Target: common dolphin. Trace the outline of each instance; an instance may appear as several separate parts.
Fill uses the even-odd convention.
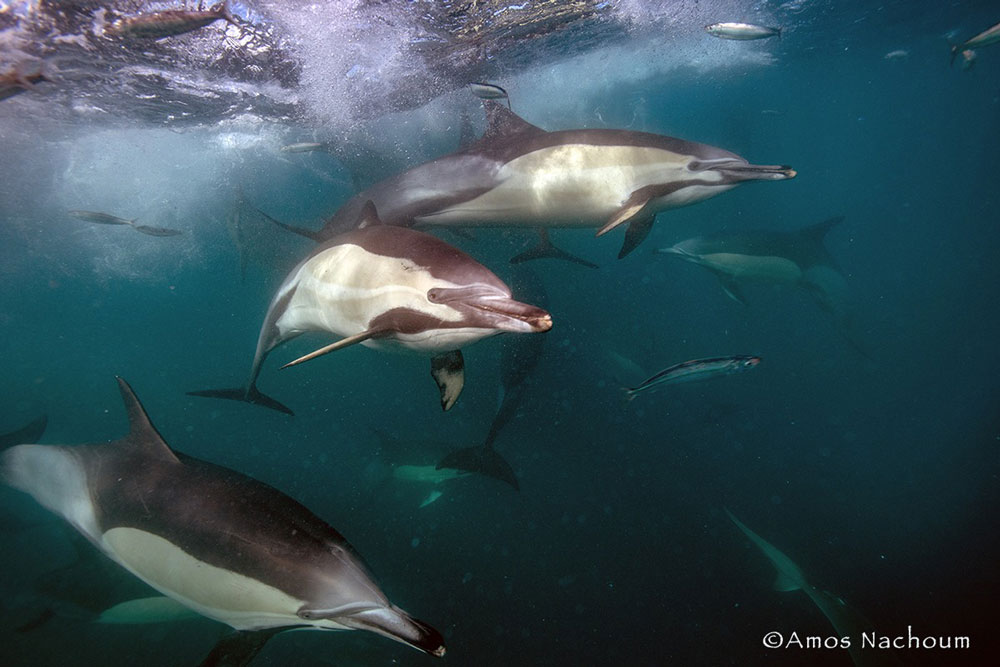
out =
[[[751,180],[783,180],[795,177],[795,171],[787,166],[753,165],[734,153],[715,147],[656,134],[612,129],[575,129],[549,132],[534,126],[495,101],[484,100],[488,127],[480,140],[456,152],[415,167],[381,181],[348,200],[320,230],[309,230],[282,224],[286,228],[321,242],[352,228],[366,202],[373,201],[386,224],[402,226],[446,226],[599,227],[598,236],[626,223],[629,227],[619,257],[627,255],[647,236],[657,212],[698,202]],[[553,250],[543,237],[543,246],[528,254],[532,257],[566,255]]]
[[[274,488],[229,469],[172,451],[157,431],[130,386],[119,377],[118,383],[130,422],[128,435],[114,442],[68,446],[18,444],[0,454],[0,480],[31,495],[43,506],[64,518],[107,556],[165,595],[205,616],[244,632],[263,632],[265,637],[283,629],[369,630],[439,657],[446,651],[441,634],[392,604],[376,585],[358,553],[336,530],[299,503]]]
[[[361,227],[328,240],[311,253],[285,279],[273,297],[260,333],[249,382],[244,388],[188,392],[193,395],[242,400],[292,414],[289,408],[259,392],[255,385],[264,359],[273,348],[307,331],[325,331],[343,338],[285,365],[289,367],[356,343],[371,347],[404,350],[432,356],[431,371],[441,393],[442,409],[449,410],[464,386],[464,361],[459,348],[500,332],[528,333],[549,331],[552,317],[543,309],[513,300],[510,289],[493,273],[466,254],[436,238],[415,230],[383,225],[370,201],[362,213]]]
[[[807,289],[822,308],[832,314],[845,338],[861,353],[866,354],[853,336],[851,329],[851,298],[846,278],[824,245],[824,238],[831,229],[843,221],[843,216],[838,216],[794,232],[755,230],[693,237],[657,252],[675,256],[707,268],[715,274],[727,295],[742,304],[747,304],[740,287],[744,282],[765,281],[797,286]]]
[[[786,555],[749,528],[733,515],[728,509],[724,508],[731,521],[765,554],[777,571],[777,577],[773,586],[774,590],[784,592],[789,591],[802,590],[828,619],[841,637],[850,637],[848,651],[857,667],[874,667],[880,665],[899,665],[899,661],[890,650],[861,650],[861,632],[871,632],[871,624],[859,613],[838,596],[809,584],[799,566]]]

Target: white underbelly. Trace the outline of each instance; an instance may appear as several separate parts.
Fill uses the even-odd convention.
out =
[[[135,528],[117,527],[104,533],[102,541],[104,549],[113,559],[154,588],[200,614],[227,624],[236,629],[256,629],[306,623],[297,614],[303,602],[273,587],[247,576],[203,562],[192,556],[162,537]],[[310,624],[331,629],[347,629],[329,621],[309,621]]]
[[[475,198],[417,218],[419,224],[504,225],[586,227],[603,225],[625,202],[633,192],[649,185],[692,179],[716,180],[722,177],[716,172],[690,172],[686,166],[692,157],[652,148],[571,144],[535,151],[507,163],[499,170],[497,186]],[[689,197],[704,198],[707,194],[675,193],[656,202],[664,208],[689,203]]]
[[[773,256],[755,256],[732,253],[713,253],[702,256],[700,264],[739,279],[765,280],[782,283],[797,283],[802,276],[801,268],[794,262],[785,258]]]

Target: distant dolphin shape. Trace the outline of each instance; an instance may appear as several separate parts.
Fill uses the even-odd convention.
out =
[[[853,336],[851,317],[851,300],[846,278],[824,245],[824,239],[828,232],[844,220],[839,216],[793,232],[758,230],[716,234],[691,238],[667,248],[659,249],[659,253],[672,255],[706,268],[715,274],[726,294],[739,303],[747,304],[740,286],[745,282],[766,281],[802,287],[808,290],[821,307],[833,316],[846,340],[861,353],[869,356]]]
[[[536,228],[567,227],[599,227],[598,236],[626,223],[629,227],[619,257],[627,255],[649,234],[656,213],[704,200],[750,180],[787,180],[796,174],[789,166],[751,164],[738,155],[719,148],[656,134],[612,129],[579,129],[548,132],[527,122],[496,101],[484,100],[488,129],[480,140],[451,154],[417,166],[379,182],[348,200],[319,231],[277,224],[322,243],[355,226],[359,215],[368,200],[374,202],[386,224],[400,226],[518,226]],[[566,256],[543,239],[540,246],[525,257]]]
[[[369,630],[439,657],[446,652],[441,634],[392,604],[378,588],[357,552],[338,532],[299,503],[274,488],[229,469],[174,452],[156,430],[128,383],[117,379],[130,422],[129,434],[114,442],[71,446],[17,445],[0,453],[0,480],[33,496],[40,504],[64,518],[107,556],[165,595],[207,617],[227,624],[243,634],[238,646],[253,644],[248,661],[270,635],[285,629]]]
[[[543,352],[545,338],[537,336],[509,337],[501,342],[500,367],[502,398],[484,442],[480,446],[461,449],[450,453],[439,462],[438,469],[451,468],[484,474],[506,482],[519,491],[519,483],[512,467],[496,450],[493,445],[501,430],[515,415],[522,401],[526,388],[525,382],[532,374]],[[539,277],[531,270],[523,268],[516,272],[512,281],[519,293],[536,304],[548,309],[548,295]]]
[[[194,391],[188,394],[246,401],[293,415],[291,409],[259,392],[255,384],[265,358],[273,348],[307,331],[325,331],[343,338],[283,366],[292,366],[357,343],[376,348],[395,348],[432,356],[431,370],[440,390],[442,409],[449,410],[464,386],[464,361],[459,348],[488,336],[504,332],[524,333],[545,332],[553,326],[550,314],[540,308],[514,300],[507,285],[476,260],[433,236],[414,230],[383,225],[370,201],[363,211],[360,227],[321,244],[286,277],[271,301],[259,338],[248,384],[242,388]]]
[[[861,650],[861,632],[871,632],[871,624],[858,612],[849,606],[842,599],[827,591],[821,590],[808,583],[801,569],[786,555],[746,526],[725,507],[724,510],[733,523],[765,554],[777,571],[777,578],[773,585],[774,590],[784,592],[789,591],[802,590],[828,619],[841,637],[851,637],[851,642],[848,650],[854,663],[859,667],[874,667],[880,665],[896,665],[900,664],[895,655],[890,651],[883,649]]]

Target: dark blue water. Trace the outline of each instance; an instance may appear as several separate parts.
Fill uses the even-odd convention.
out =
[[[797,563],[811,583],[844,599],[883,635],[968,636],[970,650],[904,649],[895,654],[905,665],[990,664],[998,649],[993,621],[1000,587],[998,521],[1000,222],[996,157],[1000,152],[1000,45],[982,48],[972,69],[948,68],[949,45],[1000,21],[996,3],[891,3],[882,7],[805,3],[763,6],[787,26],[782,41],[742,44],[703,38],[676,65],[658,70],[648,60],[664,53],[637,47],[629,66],[619,41],[543,68],[507,72],[515,112],[546,129],[627,126],[726,147],[757,163],[793,165],[800,175],[790,182],[751,184],[697,205],[662,213],[649,239],[631,257],[616,261],[621,232],[595,239],[590,231],[556,230],[557,243],[600,264],[596,271],[551,261],[536,263],[555,323],[517,413],[495,442],[518,474],[521,492],[477,475],[444,483],[440,500],[420,508],[431,486],[391,479],[392,464],[432,464],[444,448],[470,447],[484,439],[497,405],[501,337],[466,348],[467,388],[454,409],[443,415],[424,360],[356,347],[280,372],[278,366],[326,342],[321,336],[288,343],[264,366],[260,388],[297,411],[294,418],[242,404],[188,397],[185,391],[242,383],[269,299],[285,274],[312,246],[256,220],[245,278],[225,223],[241,187],[248,203],[284,220],[316,227],[354,192],[345,163],[325,154],[283,155],[276,148],[330,129],[319,124],[227,119],[175,132],[135,123],[110,128],[85,114],[27,132],[26,94],[1,103],[0,136],[9,151],[0,182],[0,432],[48,413],[44,443],[102,442],[125,433],[126,420],[113,375],[129,380],[171,447],[267,481],[336,526],[365,557],[390,599],[444,632],[451,665],[852,664],[845,649],[765,649],[764,634],[835,637],[832,625],[803,592],[772,591],[774,567],[725,515],[724,506]],[[208,619],[139,626],[94,626],[92,607],[151,594],[75,546],[69,529],[25,495],[0,491],[0,659],[6,664],[196,664],[225,629]],[[839,214],[846,218],[825,241],[849,282],[860,355],[805,290],[762,284],[748,286],[746,307],[727,298],[710,272],[651,251],[700,234],[751,229],[795,230]],[[392,114],[350,139],[384,154],[384,175],[456,149],[458,124],[447,97],[439,106]],[[374,634],[295,632],[275,638],[253,664],[427,665],[432,659]],[[608,353],[626,357],[648,374],[689,358],[757,353],[764,361],[749,373],[622,401],[619,384],[639,382]],[[532,240],[527,230],[476,230],[474,240],[441,235],[509,279],[508,259]],[[144,237],[125,228],[91,226],[66,216],[70,208],[102,210],[185,231],[177,238]],[[715,12],[700,6],[692,24],[753,15],[750,9],[731,2]],[[375,427],[404,441],[413,460],[387,460]],[[48,609],[55,615],[34,629],[14,630]]]

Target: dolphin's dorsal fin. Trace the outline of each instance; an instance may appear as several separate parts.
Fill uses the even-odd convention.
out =
[[[179,460],[152,424],[145,410],[129,384],[122,377],[116,377],[127,412],[129,421],[129,434],[120,441],[134,447],[141,447],[151,455],[163,460],[179,463]]]
[[[504,106],[492,100],[483,100],[484,107],[487,119],[487,126],[482,140],[490,140],[503,137],[505,138],[515,136],[523,137],[533,134],[544,134],[545,130],[529,123]]]
[[[816,224],[807,227],[801,230],[801,234],[817,240],[822,241],[830,230],[839,224],[844,220],[844,216],[837,216],[828,219]]]
[[[375,204],[372,200],[368,200],[361,209],[356,226],[357,229],[383,225],[383,221],[379,217]]]

